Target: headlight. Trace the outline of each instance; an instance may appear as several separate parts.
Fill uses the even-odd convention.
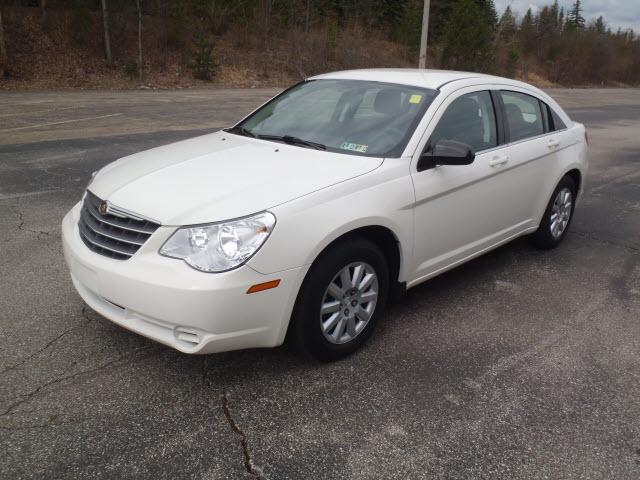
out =
[[[275,216],[269,212],[263,212],[252,216],[241,219],[212,224],[180,228],[167,240],[160,250],[161,255],[173,258],[182,259],[193,268],[206,272],[221,272],[233,269],[245,263],[261,246],[269,236],[276,222]]]

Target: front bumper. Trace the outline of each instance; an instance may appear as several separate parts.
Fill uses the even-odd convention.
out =
[[[283,342],[296,295],[306,272],[306,268],[301,267],[267,275],[260,274],[246,265],[232,271],[216,274],[198,272],[179,260],[167,258],[158,254],[158,250],[175,229],[170,227],[160,227],[131,259],[125,260],[111,259],[95,253],[85,246],[80,238],[77,225],[80,208],[78,203],[64,218],[62,224],[62,239],[64,255],[76,290],[89,306],[104,317],[130,330],[186,353],[211,353],[237,349],[276,346]],[[246,293],[249,286],[280,278],[280,285],[276,288],[252,294]]]

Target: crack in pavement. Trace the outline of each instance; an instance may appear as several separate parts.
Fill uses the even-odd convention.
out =
[[[34,352],[28,355],[16,363],[5,368],[4,370],[0,371],[0,375],[10,371],[24,364],[44,351],[63,337],[74,330],[80,327],[84,326],[92,320],[86,315],[86,306],[83,306],[82,311],[82,317],[87,321],[79,325],[76,325],[64,331],[60,334],[45,344],[40,348]]]
[[[221,396],[222,409],[232,431],[240,437],[240,442],[242,447],[244,459],[244,465],[248,473],[260,480],[266,480],[266,478],[263,474],[260,468],[256,466],[251,458],[248,446],[248,440],[245,433],[240,429],[233,417],[229,406],[229,402],[227,392],[223,390],[222,398]]]
[[[122,355],[97,367],[88,369],[48,381],[22,396],[7,407],[4,412],[0,413],[0,417],[5,417],[11,414],[17,407],[30,400],[43,390],[52,385],[60,383],[67,380],[71,380],[84,375],[94,373],[120,363],[125,363],[130,357],[139,352],[148,350],[152,348],[152,346],[145,346],[134,350],[128,355]]]
[[[38,239],[40,239],[42,235],[43,236],[47,236],[47,237],[51,235],[51,232],[39,230],[35,230],[27,228],[24,227],[25,223],[24,216],[22,212],[18,212],[19,219],[18,230],[36,234]]]

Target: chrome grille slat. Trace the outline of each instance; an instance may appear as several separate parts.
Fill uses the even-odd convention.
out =
[[[88,248],[97,253],[115,259],[126,260],[136,253],[139,249],[160,225],[151,221],[131,217],[121,218],[109,213],[103,214],[99,212],[99,206],[102,201],[88,190],[80,214],[78,225],[80,236],[82,240]]]
[[[81,235],[85,240],[93,245],[102,249],[108,250],[114,253],[125,256],[130,257],[134,252],[126,251],[125,249],[121,250],[114,246],[109,245],[98,237],[91,235],[90,230],[83,223],[80,227],[80,231]]]
[[[109,214],[105,215],[100,214],[97,206],[90,201],[85,200],[85,204],[89,212],[93,217],[102,222],[112,226],[140,233],[152,234],[159,225],[152,222],[134,220],[130,220],[133,222],[142,223],[143,226],[132,225],[125,222],[119,221],[118,217]],[[149,226],[145,228],[144,224],[149,224]],[[89,196],[89,192],[87,192],[87,199]]]
[[[81,211],[81,215],[85,225],[87,226],[95,233],[115,240],[124,242],[139,246],[143,245],[150,235],[146,234],[136,233],[131,234],[123,229],[117,227],[110,227],[113,228],[117,228],[121,232],[115,231],[117,232],[110,231],[102,225],[109,225],[101,222],[85,212],[86,211]],[[127,235],[143,236],[143,240],[139,240],[128,237]]]

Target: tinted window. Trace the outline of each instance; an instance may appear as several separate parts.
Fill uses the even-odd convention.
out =
[[[369,81],[324,79],[304,82],[286,91],[264,106],[239,125],[243,127],[245,132],[253,136],[291,136],[325,145],[327,150],[341,153],[374,156],[399,156],[427,108],[437,93],[436,91],[418,87]]]
[[[514,92],[502,91],[501,94],[505,108],[506,119],[510,135],[510,141],[512,142],[540,135],[544,133],[544,126],[540,103],[537,98],[522,93]]]
[[[431,136],[429,144],[431,148],[440,140],[454,140],[469,145],[474,152],[480,151],[497,146],[496,125],[494,110],[490,94],[486,91],[482,91],[464,95],[453,101],[444,113]]]
[[[565,124],[555,111],[551,108],[549,107],[550,112],[551,110],[551,115],[553,126],[552,130],[560,130],[565,129],[567,128]]]

